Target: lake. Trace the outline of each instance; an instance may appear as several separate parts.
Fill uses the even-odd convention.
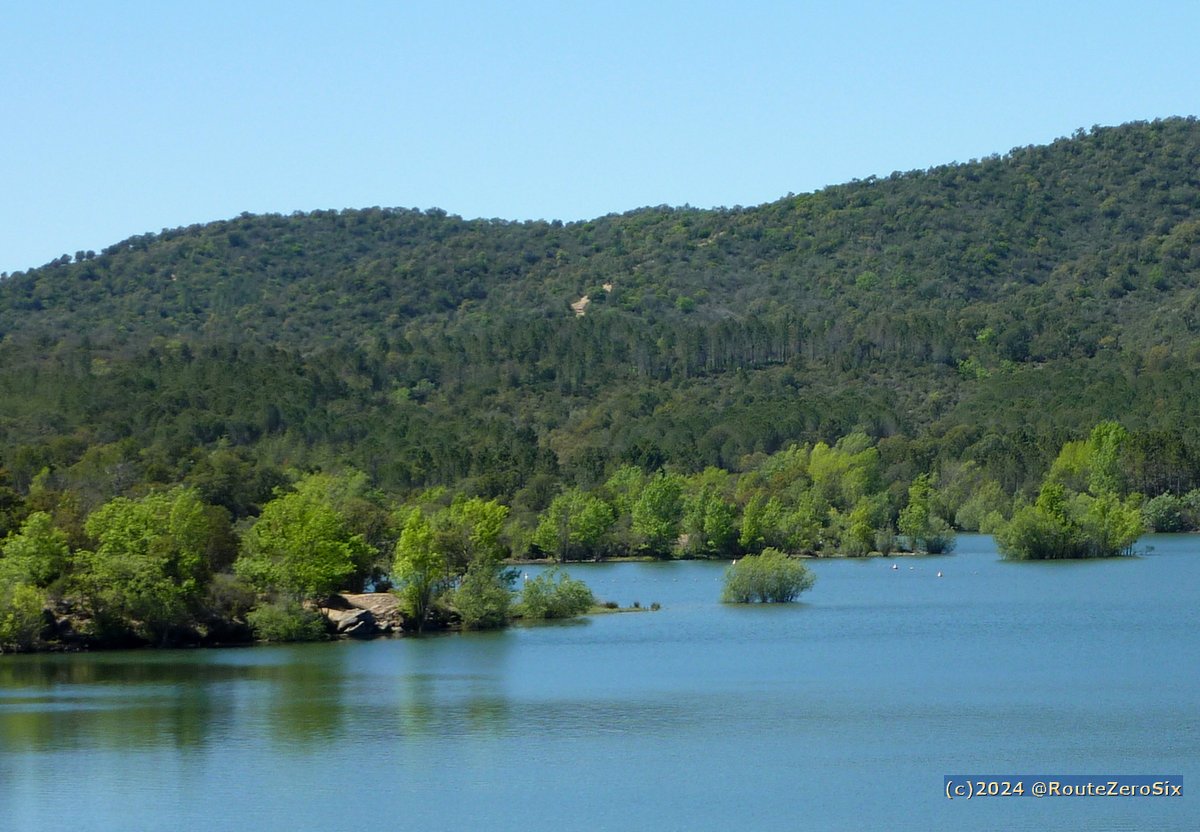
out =
[[[1191,790],[1200,782],[1200,537],[1155,535],[1141,541],[1139,558],[1065,563],[1002,563],[989,536],[960,536],[956,554],[941,557],[813,561],[817,582],[800,604],[737,608],[718,604],[724,562],[586,564],[569,569],[605,600],[663,604],[659,612],[604,615],[565,624],[515,627],[503,632],[284,647],[0,657],[0,830],[342,830],[358,828],[452,830],[905,830],[1196,830],[1200,824],[1197,798],[995,798],[946,800],[944,774],[1182,774]]]

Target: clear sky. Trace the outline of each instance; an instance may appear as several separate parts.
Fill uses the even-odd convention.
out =
[[[975,158],[1068,135],[1076,128],[1200,112],[1200,2],[776,2],[451,2],[303,2],[69,2],[7,0],[0,7],[0,272],[27,268],[79,249],[98,249],[134,234],[250,213],[372,206],[437,207],[467,217],[582,219],[648,205],[750,205],[848,180]]]

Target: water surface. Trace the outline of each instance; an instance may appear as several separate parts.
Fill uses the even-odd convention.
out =
[[[1003,829],[1190,830],[1200,828],[1196,798],[945,800],[941,777],[948,773],[1181,773],[1192,790],[1200,781],[1200,637],[1200,538],[1160,535],[1143,542],[1145,557],[1076,563],[1004,563],[988,537],[963,536],[951,557],[811,562],[818,583],[799,605],[730,608],[717,603],[724,564],[703,562],[578,565],[570,570],[606,599],[664,605],[660,612],[599,616],[576,623],[512,628],[500,633],[286,647],[0,657],[0,829],[277,830],[328,828],[543,830]]]

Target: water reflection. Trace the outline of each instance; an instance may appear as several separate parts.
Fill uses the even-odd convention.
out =
[[[284,661],[255,667],[250,677],[254,684],[248,705],[251,715],[249,726],[261,725],[275,747],[301,750],[332,742],[343,730],[347,713],[344,651],[338,649],[341,645],[301,645],[280,649],[285,652]]]
[[[0,745],[6,750],[56,750],[92,747],[133,749],[164,745],[183,747],[203,745],[210,725],[220,711],[219,689],[242,675],[238,670],[186,660],[180,655],[138,653],[85,656],[43,656],[11,657],[0,663]]]
[[[415,640],[398,645],[403,666],[394,680],[396,730],[401,737],[454,736],[468,733],[478,736],[499,736],[508,732],[512,717],[512,706],[504,688],[507,664],[513,641],[510,633],[480,633],[467,635],[450,642],[443,638]]]
[[[355,737],[370,739],[389,733],[399,738],[503,735],[510,729],[513,708],[505,690],[506,663],[513,644],[510,634],[495,633],[353,644],[305,645],[229,651],[143,651],[85,655],[13,656],[0,663],[0,749],[7,751],[42,751],[83,749],[196,748],[215,743],[267,741],[277,750],[305,753],[315,747]]]
[[[814,562],[818,585],[797,608],[743,609],[717,604],[722,565],[699,563],[597,565],[585,576],[613,598],[663,601],[660,614],[599,616],[586,626],[517,627],[501,633],[238,650],[0,657],[0,827],[207,830],[213,828],[292,829],[315,822],[338,828],[378,825],[380,818],[403,818],[404,828],[532,830],[573,829],[582,817],[597,828],[843,828],[847,817],[871,829],[1196,829],[1189,803],[945,805],[935,788],[946,770],[1187,771],[1197,746],[1200,562],[1193,539],[1158,544],[1158,555],[1134,561],[1028,568],[999,562],[989,540],[962,540],[957,554],[935,564],[921,559],[894,572],[886,562]],[[583,770],[565,788],[541,789],[548,772]],[[879,793],[864,801],[863,782],[873,783]]]

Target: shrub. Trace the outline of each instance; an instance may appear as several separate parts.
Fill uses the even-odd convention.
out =
[[[790,602],[814,585],[815,578],[804,564],[776,549],[767,548],[760,555],[744,557],[729,567],[726,572],[722,601],[728,603],[774,602]]]
[[[299,642],[324,640],[327,636],[326,624],[323,617],[315,611],[305,608],[296,602],[291,600],[258,606],[247,614],[247,620],[258,639],[271,642]]]
[[[1179,532],[1187,530],[1190,524],[1186,505],[1183,498],[1169,493],[1165,493],[1150,500],[1143,505],[1142,510],[1144,521],[1149,530],[1162,533],[1169,532]]]
[[[473,564],[451,596],[451,604],[458,613],[464,629],[492,629],[502,627],[508,623],[512,598],[509,581],[505,573],[499,573],[483,564]]]
[[[521,616],[528,619],[553,619],[573,617],[587,612],[595,602],[593,594],[586,584],[581,581],[570,578],[568,574],[553,568],[529,581],[523,589],[518,607]]]

